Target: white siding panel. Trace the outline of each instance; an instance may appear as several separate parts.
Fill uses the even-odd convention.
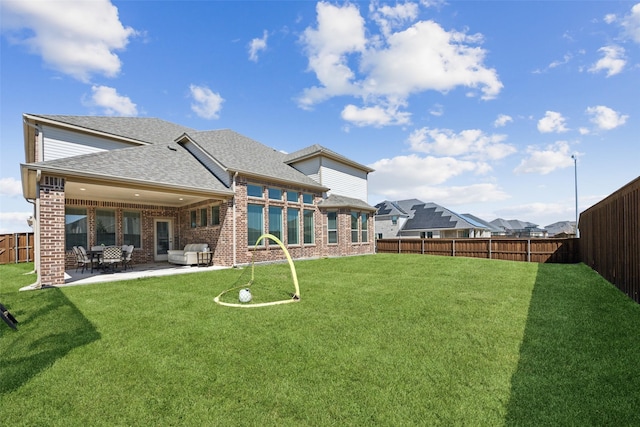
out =
[[[358,199],[368,202],[367,172],[361,170],[327,158],[322,158],[322,166],[320,174],[321,178],[321,184],[330,188],[330,193],[333,193]]]
[[[232,186],[231,185],[231,181],[230,174],[214,161],[200,149],[192,143],[188,143],[184,144],[185,148],[196,158],[212,173],[222,182],[228,187]]]
[[[302,160],[291,165],[300,172],[304,174],[317,182],[322,185],[320,177],[320,159],[317,157],[309,159]]]
[[[86,154],[133,146],[131,144],[120,142],[67,130],[47,126],[43,126],[44,144],[44,160],[52,160]]]

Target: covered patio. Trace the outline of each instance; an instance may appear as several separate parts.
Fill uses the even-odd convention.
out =
[[[55,287],[62,287],[84,285],[108,282],[138,279],[150,277],[166,276],[211,271],[229,268],[231,267],[217,266],[187,266],[171,264],[167,262],[156,262],[154,263],[140,264],[126,270],[120,269],[112,273],[105,273],[99,270],[90,271],[90,268],[83,271],[74,268],[65,270],[65,283]]]

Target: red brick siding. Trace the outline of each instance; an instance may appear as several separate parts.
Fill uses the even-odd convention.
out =
[[[64,178],[43,176],[40,183],[39,205],[40,247],[40,277],[42,286],[64,284],[65,260],[65,218],[64,213],[65,199],[64,188],[65,182]]]

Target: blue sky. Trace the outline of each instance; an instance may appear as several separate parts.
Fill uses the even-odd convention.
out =
[[[573,154],[577,157],[579,212],[587,208],[640,175],[640,3],[620,1],[401,1],[397,2],[229,1],[59,1],[1,0],[0,165],[0,232],[30,231],[25,221],[33,209],[21,196],[19,164],[24,161],[22,113],[156,117],[201,130],[229,128],[287,153],[317,143],[377,170],[369,176],[369,203],[416,198],[487,219],[519,219],[543,226],[575,218]]]

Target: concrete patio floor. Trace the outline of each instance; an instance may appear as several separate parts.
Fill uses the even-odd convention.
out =
[[[224,269],[230,267],[214,266],[185,266],[172,264],[165,262],[158,262],[160,263],[136,264],[126,270],[119,268],[113,273],[107,273],[94,269],[93,274],[88,268],[83,272],[73,269],[65,271],[65,283],[55,287],[61,287],[82,285],[143,278],[192,273],[210,271]]]

